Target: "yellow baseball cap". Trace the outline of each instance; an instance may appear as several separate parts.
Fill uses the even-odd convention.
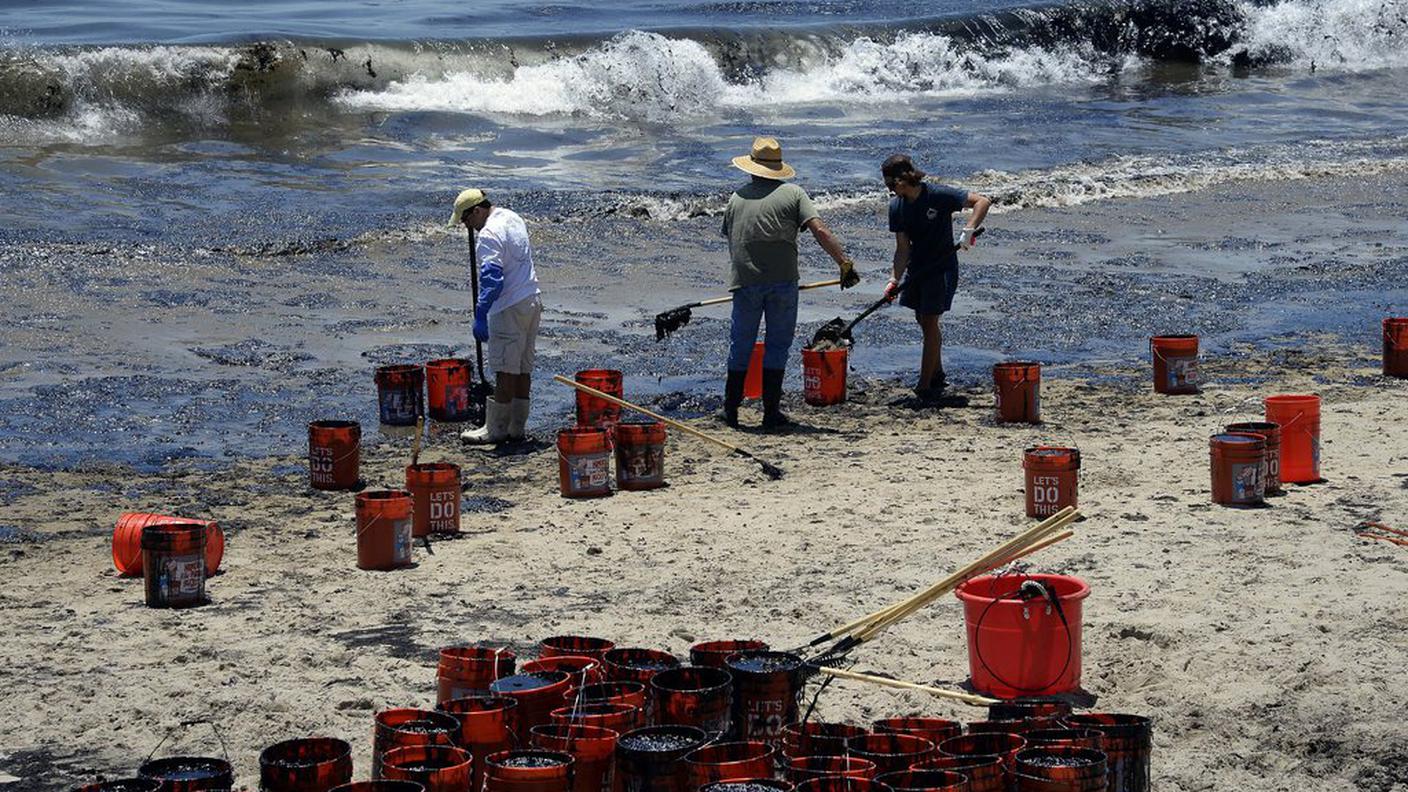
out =
[[[487,200],[482,190],[470,188],[463,191],[455,198],[453,213],[448,225],[452,228],[462,225],[463,214]]]

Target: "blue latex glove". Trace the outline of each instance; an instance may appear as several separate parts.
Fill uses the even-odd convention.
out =
[[[491,235],[481,234],[478,247],[480,262],[480,289],[476,299],[473,332],[475,339],[482,343],[487,342],[489,337],[487,320],[491,307],[503,291],[504,277],[502,265],[502,249],[498,240]]]
[[[487,343],[488,339],[487,311],[480,309],[476,309],[473,327],[473,335],[475,340],[481,343]]]

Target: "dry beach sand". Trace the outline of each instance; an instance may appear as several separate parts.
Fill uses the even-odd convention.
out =
[[[97,775],[125,776],[174,729],[160,753],[219,754],[208,726],[178,727],[183,720],[213,720],[245,785],[256,786],[258,750],[286,737],[331,734],[353,743],[357,778],[367,777],[372,712],[386,707],[434,704],[434,651],[442,645],[479,641],[508,644],[524,655],[545,635],[580,632],[681,653],[696,639],[757,636],[785,648],[932,583],[1031,523],[1022,513],[1020,449],[1037,442],[1077,443],[1084,453],[1077,537],[1035,557],[1032,568],[1079,575],[1094,587],[1084,613],[1084,684],[1103,710],[1152,715],[1157,790],[1407,790],[1408,548],[1356,538],[1350,527],[1371,518],[1408,528],[1408,382],[1381,379],[1376,355],[1327,337],[1295,350],[1240,349],[1205,360],[1209,385],[1200,396],[1162,397],[1150,393],[1144,365],[1098,367],[1077,377],[1054,366],[1044,371],[1042,427],[996,425],[986,391],[971,388],[972,407],[918,411],[888,407],[903,392],[895,383],[855,381],[846,407],[792,409],[812,429],[789,437],[723,432],[787,469],[783,481],[769,482],[750,463],[671,434],[665,489],[579,502],[558,497],[555,452],[480,453],[437,438],[421,456],[465,465],[464,538],[439,543],[410,570],[382,574],[356,570],[351,496],[311,491],[299,456],[236,463],[218,473],[172,470],[147,476],[116,468],[47,473],[12,466],[0,469],[12,492],[5,519],[31,540],[0,545],[0,668],[9,707],[0,729],[0,789],[60,789]],[[1324,397],[1322,484],[1291,487],[1264,509],[1224,509],[1209,503],[1206,436],[1228,421],[1258,417],[1260,395],[1312,391]],[[133,509],[209,516],[226,526],[228,546],[222,573],[208,582],[211,605],[181,613],[146,609],[139,581],[118,578],[108,562],[108,535],[117,513]],[[947,597],[858,653],[858,667],[951,686],[967,678],[961,609]],[[822,696],[818,716],[859,721],[911,712],[975,720],[985,711],[854,683],[837,683]],[[400,482],[410,443],[402,439],[367,450],[363,476],[374,485]]]

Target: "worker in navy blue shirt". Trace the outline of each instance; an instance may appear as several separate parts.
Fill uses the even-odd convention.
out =
[[[990,199],[980,194],[924,181],[926,174],[916,168],[908,155],[896,154],[886,159],[882,166],[882,177],[893,196],[889,205],[889,228],[896,236],[892,275],[884,295],[892,301],[899,295],[900,305],[913,309],[923,334],[923,346],[916,394],[923,402],[938,398],[946,386],[946,376],[942,365],[940,316],[951,308],[958,281],[957,248],[968,249],[974,244],[974,233],[981,225],[991,204]],[[972,208],[972,216],[962,229],[957,246],[953,238],[952,215]]]

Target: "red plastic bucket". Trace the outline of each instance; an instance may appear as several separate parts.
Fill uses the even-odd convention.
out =
[[[1151,788],[1151,762],[1152,724],[1149,718],[1136,715],[1108,713],[1087,713],[1068,716],[1064,723],[1072,728],[1096,730],[1103,734],[1102,749],[1107,758],[1109,792],[1148,792]]]
[[[1399,378],[1408,378],[1408,318],[1385,318],[1382,323],[1383,329],[1383,347],[1382,362],[1384,375]]]
[[[149,608],[181,608],[197,606],[205,602],[206,556],[205,542],[208,527],[204,524],[163,523],[148,526],[142,530],[141,540],[145,601]]]
[[[1032,696],[1003,701],[988,705],[988,718],[992,721],[1026,720],[1033,719],[1045,722],[1058,720],[1073,711],[1070,703],[1058,698]]]
[[[512,749],[516,742],[515,733],[517,702],[511,698],[489,695],[481,695],[454,699],[441,703],[438,708],[460,721],[460,729],[452,741],[470,753],[473,758],[472,788],[478,790],[482,788],[485,757],[491,754]]]
[[[1040,364],[1033,362],[1007,362],[996,364],[993,369],[995,392],[996,421],[1000,423],[1022,422],[1027,423],[1040,423]]]
[[[1044,517],[1049,516],[1069,506],[1076,507],[1078,499],[1078,479],[1081,462],[1080,452],[1077,448],[1046,446],[1037,446],[1024,450],[1023,467],[1025,474],[1026,512],[1028,517]]]
[[[617,480],[618,487],[623,490],[647,490],[665,486],[664,459],[667,432],[664,424],[657,421],[646,423],[622,422],[615,426],[615,445]]]
[[[406,467],[406,490],[410,492],[414,500],[413,536],[418,538],[431,535],[453,535],[460,533],[461,473],[459,466],[449,463],[415,463]]]
[[[759,778],[717,782],[701,786],[698,792],[771,792],[775,790],[782,792],[793,792],[793,784],[769,778]]]
[[[569,754],[554,751],[532,750],[513,750],[490,755],[486,759],[484,792],[571,792],[575,759]]]
[[[1098,750],[1103,749],[1103,736],[1100,732],[1090,729],[1056,728],[1045,728],[1026,732],[1022,734],[1031,748],[1044,747],[1055,747],[1086,748]]]
[[[892,788],[878,781],[845,777],[823,777],[806,780],[794,786],[794,792],[893,792]]]
[[[424,375],[422,367],[418,365],[390,365],[377,368],[374,379],[377,385],[380,422],[388,426],[414,426],[424,414],[422,395]]]
[[[765,342],[757,341],[751,354],[745,377],[743,395],[745,399],[759,399],[762,394],[762,366],[765,349]]]
[[[847,753],[872,761],[877,767],[877,777],[908,769],[917,763],[929,758],[936,753],[936,744],[925,738],[910,734],[898,733],[871,733],[850,738],[846,741]]]
[[[1018,735],[1005,733],[982,733],[965,735],[947,740],[940,744],[939,752],[946,755],[971,759],[980,758],[998,758],[1003,769],[1004,785],[1009,788],[1014,787],[1015,765],[1015,755],[1027,746],[1025,739]],[[933,762],[922,762],[921,767],[933,767]],[[970,775],[970,780],[976,777]]]
[[[1224,429],[1225,433],[1250,434],[1262,437],[1266,445],[1265,454],[1266,466],[1264,480],[1266,494],[1282,493],[1280,474],[1280,459],[1281,429],[1279,425],[1271,422],[1240,422],[1227,425]]]
[[[425,787],[426,792],[470,792],[472,779],[472,758],[469,752],[457,747],[438,745],[417,745],[392,749],[384,754],[381,771],[383,777],[389,780],[403,780],[416,782]]]
[[[471,415],[471,396],[472,372],[471,361],[464,359],[449,358],[429,361],[425,364],[428,417],[440,422],[457,422],[467,420]]]
[[[696,726],[715,739],[730,733],[733,689],[731,673],[723,669],[708,667],[682,667],[658,672],[649,682],[656,701],[656,718],[659,723]]]
[[[603,659],[606,680],[616,682],[630,681],[640,683],[646,687],[645,712],[647,724],[657,724],[656,715],[657,709],[655,691],[650,685],[651,679],[662,671],[681,667],[680,660],[670,653],[659,650],[644,648],[623,648],[619,647],[606,652]]]
[[[645,726],[643,710],[641,706],[619,702],[602,702],[598,701],[560,707],[550,712],[552,723],[576,723],[610,729],[620,734]]]
[[[797,720],[799,710],[798,703],[803,681],[803,659],[796,654],[770,651],[744,652],[730,656],[726,662],[727,669],[734,677],[734,697],[733,728],[738,737],[745,740],[759,740],[781,745],[783,726]]]
[[[543,657],[523,663],[521,673],[535,673],[541,671],[563,671],[570,675],[569,688],[575,688],[603,681],[602,663],[594,658],[582,656],[557,655],[550,657]]]
[[[160,792],[215,792],[219,790],[230,790],[233,786],[233,768],[228,760],[219,758],[179,756],[146,761],[138,768],[138,777],[155,780],[160,783]]]
[[[887,785],[895,792],[969,792],[970,787],[968,778],[960,772],[931,768],[929,769],[912,769],[881,775],[875,779],[879,782]]]
[[[695,666],[704,666],[716,668],[724,668],[728,656],[740,652],[765,650],[769,649],[768,643],[759,640],[745,639],[728,639],[723,640],[699,642],[691,646],[689,650],[690,663]]]
[[[540,657],[545,658],[561,655],[582,656],[602,660],[606,652],[616,647],[615,643],[609,640],[595,637],[566,635],[546,638],[540,642]]]
[[[373,728],[372,771],[373,778],[382,778],[383,755],[394,749],[412,746],[452,746],[461,728],[459,721],[453,717],[442,712],[409,708],[396,708],[377,712],[374,716]]]
[[[437,667],[437,705],[447,701],[487,692],[494,681],[514,674],[516,656],[513,651],[502,647],[479,647],[465,646],[442,648],[439,653],[439,661]]]
[[[653,726],[635,730],[622,735],[618,741],[616,770],[623,792],[693,792],[696,788],[689,785],[689,779],[683,759],[686,755],[707,742],[707,737],[703,731],[694,727],[673,725],[675,726]]]
[[[698,748],[686,755],[684,761],[690,790],[707,784],[722,781],[772,777],[777,748],[767,743],[754,741],[716,742]]]
[[[1303,484],[1320,482],[1320,420],[1321,404],[1320,397],[1315,395],[1278,395],[1265,398],[1266,420],[1280,425],[1282,430],[1280,465],[1280,481]]]
[[[517,674],[494,681],[490,686],[490,691],[495,695],[513,698],[518,702],[516,732],[519,745],[529,744],[530,731],[533,726],[551,723],[551,712],[561,706],[564,694],[569,687],[570,675],[561,671],[544,671],[531,674]]]
[[[846,385],[848,349],[844,346],[825,350],[805,348],[801,350],[803,375],[804,399],[807,404],[815,406],[828,406],[843,403],[846,397]]]
[[[645,725],[646,709],[648,694],[646,683],[628,682],[608,682],[584,686],[567,692],[563,702],[570,707],[582,708],[596,704],[620,704],[636,708],[640,727]]]
[[[357,566],[364,570],[393,570],[412,565],[413,499],[409,492],[398,490],[379,490],[357,493],[355,500],[357,531]]]
[[[614,765],[614,753],[619,734],[614,730],[588,725],[555,723],[536,726],[531,730],[532,744],[535,748],[569,754],[574,758],[572,792],[602,792],[611,788]]]
[[[143,530],[147,527],[162,524],[199,524],[205,526],[205,556],[207,576],[215,575],[222,561],[225,544],[223,533],[216,522],[150,513],[127,512],[120,515],[116,523],[112,539],[112,555],[115,567],[120,575],[134,577],[143,575],[141,539]]]
[[[575,391],[577,428],[601,428],[609,431],[619,422],[621,410],[620,406],[581,391]],[[576,372],[575,381],[617,398],[624,398],[623,375],[620,370],[608,369],[588,369]]]
[[[326,792],[332,788],[350,782],[352,774],[351,746],[343,740],[332,738],[307,738],[287,740],[263,749],[259,757],[260,771],[260,787],[263,792]]]
[[[1266,459],[1266,443],[1263,436],[1243,433],[1225,433],[1211,436],[1209,441],[1210,453],[1211,489],[1213,502],[1226,505],[1253,505],[1263,503],[1268,465]]]
[[[846,753],[846,739],[866,734],[864,728],[852,724],[812,721],[788,723],[781,730],[781,743],[783,755],[789,757],[842,755]]]
[[[877,720],[872,723],[873,732],[907,734],[927,739],[936,745],[946,739],[960,735],[962,731],[961,723],[951,720],[927,717],[910,716],[912,717],[896,717]]]
[[[917,764],[913,769],[943,769],[958,772],[969,778],[969,792],[1006,792],[1009,775],[1005,767],[1002,756],[990,755],[986,756],[938,756]]]
[[[1107,784],[1106,756],[1102,751],[1085,748],[1053,747],[1026,748],[1015,757],[1019,792],[1106,792]]]
[[[576,498],[600,497],[611,494],[610,479],[610,462],[612,454],[610,432],[604,429],[582,427],[559,430],[557,442],[561,493],[563,497]]]
[[[967,730],[968,734],[993,733],[1002,733],[1022,735],[1029,731],[1053,727],[1059,724],[1059,719],[1053,716],[1044,718],[1030,718],[975,721],[967,723]]]
[[[857,756],[841,755],[807,755],[787,758],[785,777],[790,781],[796,783],[813,778],[832,777],[838,776],[862,779],[874,779],[877,769],[874,762]]]
[[[955,594],[964,604],[970,671],[973,688],[988,695],[1011,698],[1026,695],[1047,695],[1075,690],[1080,686],[1082,602],[1090,593],[1090,588],[1083,580],[1069,576],[1034,574],[975,578],[960,585]],[[1028,600],[1016,598],[1023,590],[1032,591],[1029,581],[1034,581],[1055,596],[1061,607],[1055,608],[1046,597]]]
[[[1199,337],[1195,335],[1170,335],[1151,337],[1150,346],[1153,369],[1154,389],[1156,393],[1174,395],[1199,393]]]
[[[310,486],[320,490],[353,490],[358,486],[359,478],[361,427],[357,421],[322,420],[312,422],[308,425]]]

